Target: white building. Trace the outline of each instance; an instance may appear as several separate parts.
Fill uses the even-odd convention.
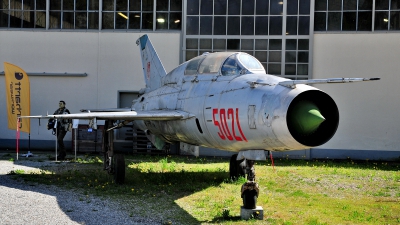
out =
[[[175,0],[75,0],[71,1],[29,0],[0,0],[0,62],[9,62],[22,68],[29,74],[31,86],[31,115],[52,114],[58,107],[59,100],[64,100],[68,109],[73,113],[83,108],[114,108],[129,105],[131,100],[144,85],[139,50],[135,43],[137,38],[145,33],[149,36],[168,72],[184,61],[207,51],[245,51],[255,56],[262,62],[268,73],[295,79],[309,79],[339,77],[380,77],[381,81],[350,84],[321,84],[315,86],[325,91],[335,100],[340,112],[339,127],[334,137],[323,146],[309,150],[290,152],[290,157],[320,158],[392,159],[400,158],[400,130],[397,115],[400,111],[400,92],[396,85],[400,83],[400,27],[400,6],[393,0],[361,0],[347,1],[328,0],[316,3],[312,0]],[[42,120],[40,127],[37,120],[31,120],[31,134],[21,133],[21,147],[27,150],[29,142],[32,149],[54,149],[54,136],[46,128],[47,121]],[[7,129],[6,92],[0,90],[0,149],[15,149],[16,131]],[[227,154],[204,148],[204,154]],[[65,139],[67,146],[71,146],[72,134],[68,133]],[[0,87],[5,87],[3,74],[0,67]]]

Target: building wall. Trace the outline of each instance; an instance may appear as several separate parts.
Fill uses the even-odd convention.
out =
[[[325,91],[334,98],[338,106],[340,114],[340,121],[338,131],[331,140],[316,149],[324,149],[398,151],[398,157],[400,157],[400,131],[398,115],[400,111],[400,90],[398,86],[400,79],[399,73],[400,69],[400,33],[379,33],[329,34],[318,33],[314,35],[313,58],[313,78],[348,77],[380,77],[381,81],[367,82],[362,82],[351,84],[320,84],[315,86]]]
[[[39,115],[52,114],[58,107],[59,100],[64,100],[68,109],[74,114],[83,108],[117,108],[118,90],[131,91],[138,91],[145,86],[139,48],[135,42],[143,33],[107,32],[61,32],[17,31],[2,30],[0,34],[0,62],[7,62],[17,65],[28,73],[87,73],[87,77],[30,76],[31,92],[31,115]],[[168,72],[179,64],[180,58],[181,33],[150,33],[149,36]],[[13,140],[11,145],[15,145],[16,131],[7,129],[7,118],[4,76],[0,76],[0,114],[0,148],[3,148],[7,141]],[[41,126],[38,125],[38,120],[31,120],[31,140],[54,140],[54,136],[46,128],[47,121],[41,121]],[[28,140],[28,134],[22,133],[20,138]],[[71,140],[71,133],[69,132],[64,140]],[[1,64],[0,71],[4,70]]]

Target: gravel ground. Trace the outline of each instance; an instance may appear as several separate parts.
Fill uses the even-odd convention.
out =
[[[148,218],[143,218],[133,215],[132,217],[129,212],[125,210],[126,206],[121,205],[114,201],[97,198],[93,196],[89,198],[81,193],[76,193],[70,190],[64,190],[54,186],[36,184],[36,185],[29,184],[13,179],[13,176],[7,174],[11,171],[22,170],[26,173],[32,170],[37,170],[43,166],[59,166],[70,162],[56,163],[47,159],[48,153],[41,155],[36,154],[31,158],[19,156],[19,160],[14,162],[9,160],[10,157],[16,158],[15,152],[8,158],[9,153],[0,152],[0,224],[55,224],[59,225],[70,224],[83,224],[87,225],[96,224],[163,224],[159,221],[154,221]],[[44,157],[46,160],[36,161],[39,157]]]

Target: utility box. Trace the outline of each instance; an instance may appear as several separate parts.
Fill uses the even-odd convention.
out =
[[[94,129],[89,130],[89,125],[81,124],[79,124],[77,129],[73,129],[72,132],[72,139],[73,149],[77,148],[76,149],[77,152],[83,152],[98,153],[102,152],[102,144],[104,132],[104,125],[98,125],[96,130]],[[76,135],[75,137],[75,133],[76,131]]]

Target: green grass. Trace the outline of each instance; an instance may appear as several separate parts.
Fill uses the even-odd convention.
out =
[[[115,185],[112,177],[102,170],[102,160],[96,157],[82,157],[75,163],[65,164],[54,170],[43,168],[39,172],[19,171],[12,174],[27,181],[59,186],[80,191],[85,196],[93,195],[112,198],[128,205],[129,216],[141,215],[147,217],[158,218],[166,224],[310,224],[400,224],[400,162],[375,162],[367,161],[359,162],[350,160],[340,161],[331,160],[327,161],[319,160],[308,161],[304,160],[275,159],[275,169],[268,162],[256,162],[256,178],[260,188],[260,194],[257,205],[262,206],[264,210],[264,220],[244,221],[240,219],[240,207],[242,203],[240,189],[245,180],[233,181],[228,179],[229,159],[184,157],[178,156],[136,156],[128,155],[126,159],[126,181],[124,185]],[[78,201],[87,201],[82,198]]]

